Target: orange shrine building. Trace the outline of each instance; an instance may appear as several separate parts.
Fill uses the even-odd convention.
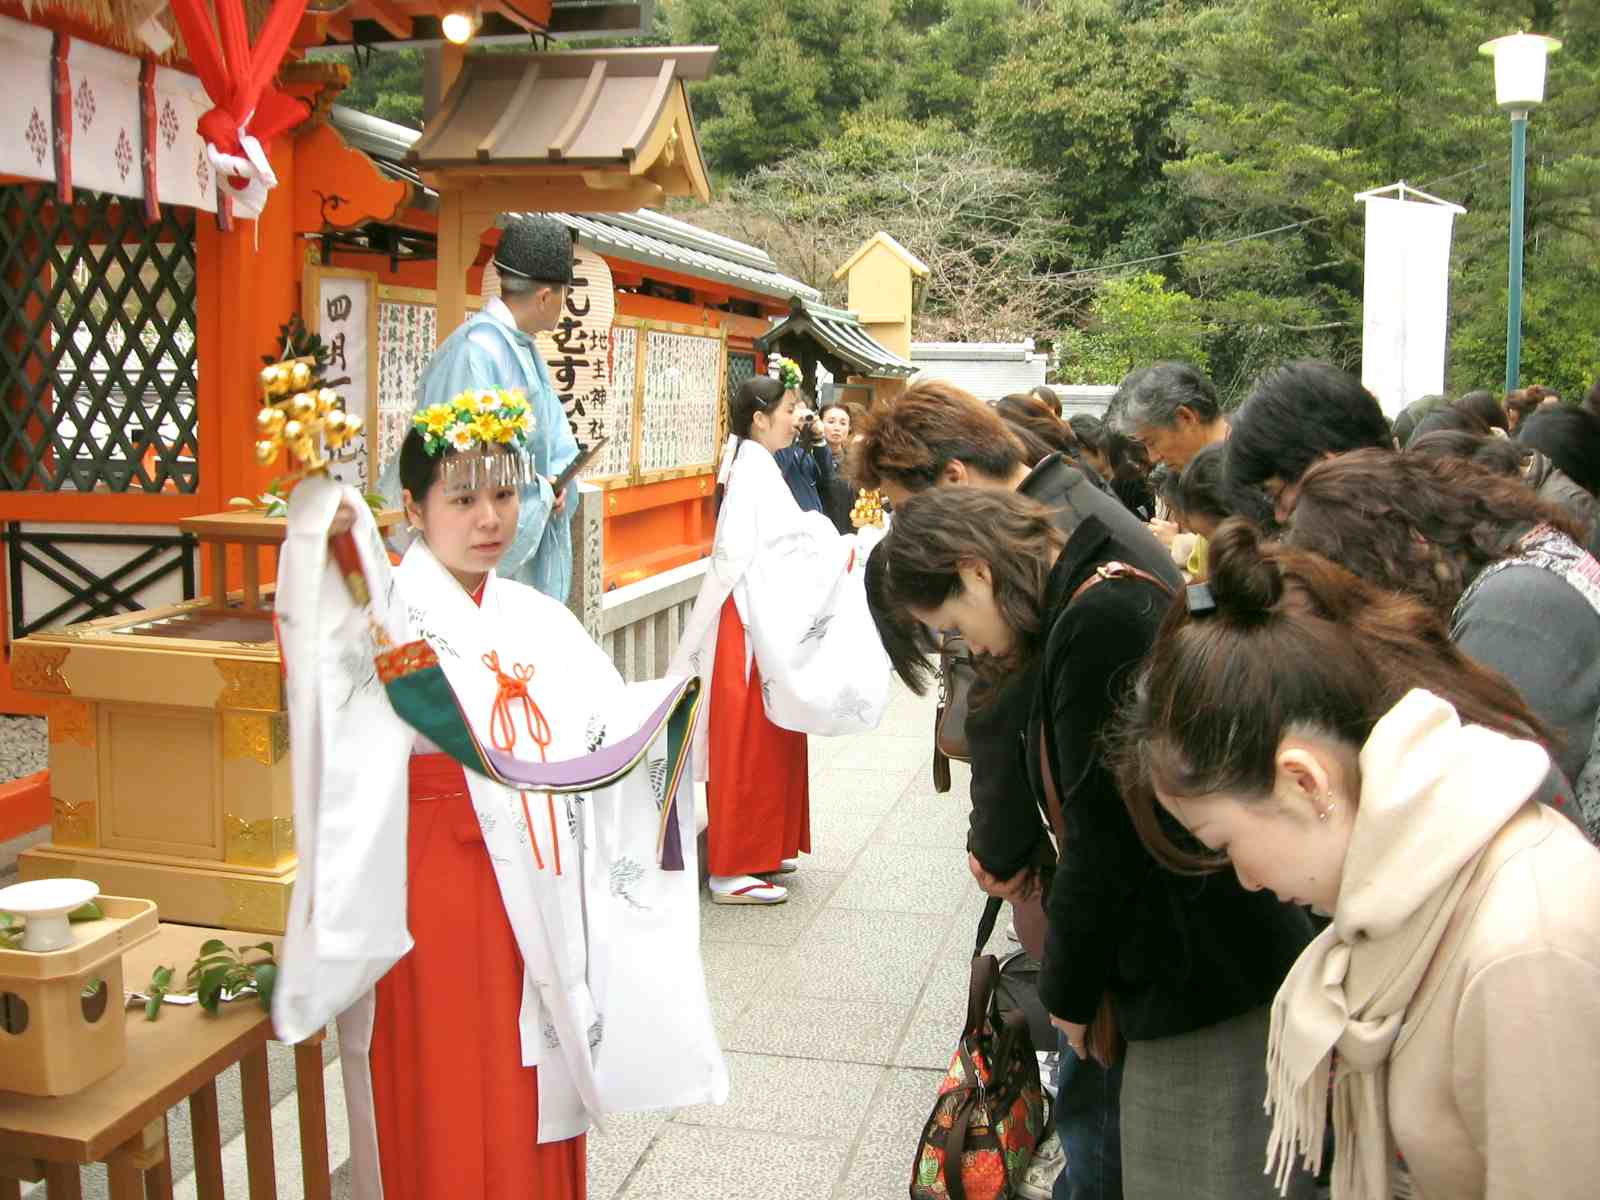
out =
[[[203,518],[255,504],[282,468],[258,466],[252,453],[262,360],[280,350],[282,326],[296,313],[335,350],[347,411],[362,413],[367,434],[337,469],[346,480],[371,487],[405,431],[416,381],[432,350],[495,285],[484,277],[502,212],[548,212],[573,229],[582,281],[544,354],[580,442],[608,439],[583,478],[572,606],[630,678],[660,672],[695,594],[712,533],[712,492],[728,391],[763,366],[756,342],[795,301],[817,301],[817,292],[781,274],[765,252],[655,212],[669,197],[710,195],[684,86],[713,69],[712,47],[473,54],[448,44],[440,57],[439,106],[422,134],[337,106],[349,76],[343,65],[302,59],[310,46],[432,41],[449,9],[423,0],[358,0],[301,16],[276,80],[310,115],[263,147],[276,181],[257,220],[237,215],[196,125],[212,104],[178,42],[159,47],[172,19],[131,0],[0,0],[0,47],[14,103],[0,146],[0,534],[5,586],[0,593],[0,713],[50,713],[52,750],[81,757],[86,800],[39,776],[0,788],[0,842],[54,820],[54,840],[115,861],[152,856],[209,870],[285,874],[293,865],[279,785],[261,775],[259,813],[228,810],[241,756],[272,773],[287,769],[269,618],[256,603],[272,580],[272,552],[231,540]],[[161,686],[160,728],[193,731],[185,751],[215,758],[214,787],[183,836],[139,828],[136,807],[104,791],[118,757],[155,718],[139,710],[140,670],[165,678],[169,661],[199,680],[188,693]],[[639,33],[650,5],[524,0],[474,10],[480,36]],[[133,648],[147,656],[114,687],[113,654]],[[269,5],[245,5],[254,36]],[[203,597],[237,596],[202,614]],[[271,928],[266,916],[235,927]]]

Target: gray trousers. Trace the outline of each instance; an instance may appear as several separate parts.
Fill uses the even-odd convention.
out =
[[[1264,1170],[1271,1123],[1263,1108],[1266,1085],[1265,1059],[1271,1010],[1265,1007],[1188,1034],[1128,1043],[1121,1095],[1121,1139],[1124,1200],[1274,1200],[1278,1193]],[[1311,1177],[1301,1172],[1290,1181],[1288,1197],[1307,1200],[1316,1193]]]

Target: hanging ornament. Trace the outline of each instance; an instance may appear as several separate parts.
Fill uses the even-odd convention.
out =
[[[191,61],[214,107],[202,116],[197,125],[226,196],[240,215],[258,218],[277,180],[263,147],[310,116],[310,106],[271,85],[305,9],[307,0],[275,0],[252,48],[242,0],[213,0],[218,22],[214,29],[207,0],[171,0],[171,9],[186,42]]]

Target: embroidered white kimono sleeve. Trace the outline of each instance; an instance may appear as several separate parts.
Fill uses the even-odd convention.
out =
[[[839,735],[864,732],[877,726],[888,699],[889,664],[868,610],[864,586],[865,559],[882,535],[876,528],[841,536],[825,515],[800,511],[771,453],[747,438],[740,445],[730,471],[706,577],[668,673],[699,673],[709,689],[722,607],[730,593],[749,633],[748,650],[761,669],[765,714],[779,727],[812,734]],[[704,721],[697,747],[697,771],[704,777]]]

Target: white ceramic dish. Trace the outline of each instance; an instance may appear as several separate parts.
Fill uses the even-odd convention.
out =
[[[98,884],[84,879],[55,878],[23,882],[0,890],[0,911],[9,912],[26,920],[21,949],[26,951],[43,952],[62,949],[74,943],[67,915],[96,897],[100,890]]]

